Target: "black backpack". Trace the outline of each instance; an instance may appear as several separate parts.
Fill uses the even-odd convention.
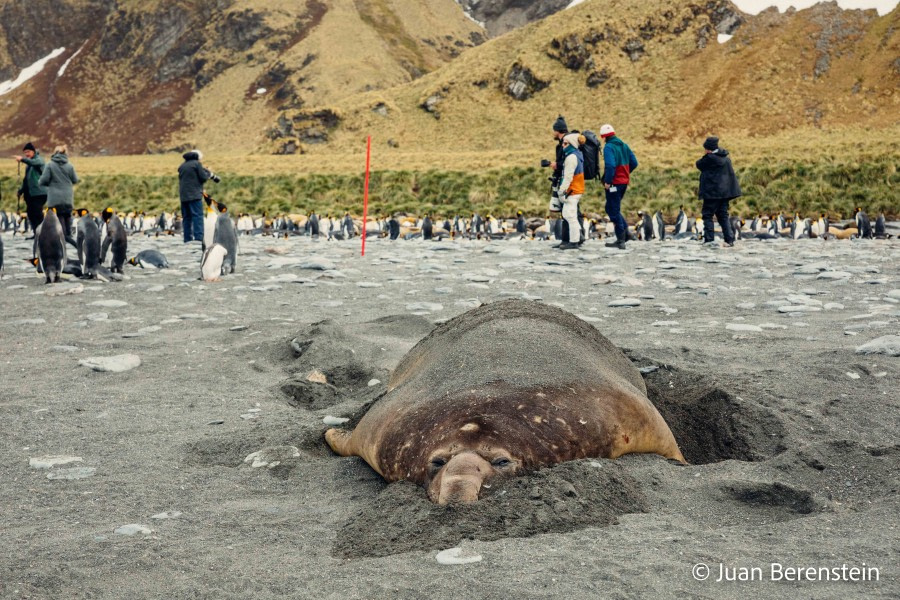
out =
[[[585,137],[585,143],[578,149],[582,152],[583,158],[584,180],[592,180],[598,178],[600,174],[600,142],[596,134],[591,131],[584,131],[580,133]]]

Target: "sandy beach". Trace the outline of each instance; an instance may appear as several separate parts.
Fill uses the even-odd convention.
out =
[[[631,242],[623,253],[589,240],[580,251],[561,252],[535,241],[369,241],[365,258],[359,257],[359,239],[343,242],[243,237],[236,273],[215,284],[198,281],[200,246],[136,234],[129,237],[129,254],[152,247],[167,255],[171,270],[126,269],[124,282],[80,281],[47,286],[28,263],[32,243],[4,233],[6,272],[0,284],[0,409],[5,451],[0,470],[0,598],[536,598],[897,598],[900,594],[900,351],[900,241],[743,241],[732,249],[704,249],[695,242]],[[683,466],[650,454],[575,461],[504,482],[475,505],[445,508],[430,504],[422,489],[407,483],[387,484],[360,459],[335,457],[321,437],[334,418],[349,418],[351,426],[380,394],[399,359],[436,324],[481,304],[517,297],[559,306],[593,325],[642,368],[650,397],[669,424],[690,465]],[[456,547],[475,562],[450,566],[436,560],[437,552]],[[497,339],[497,344],[540,345],[540,339]]]

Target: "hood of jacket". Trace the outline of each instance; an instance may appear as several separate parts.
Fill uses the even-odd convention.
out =
[[[57,153],[52,156],[51,159],[54,162],[61,165],[68,163],[68,158],[66,154]]]
[[[724,162],[724,159],[729,155],[728,151],[722,148],[721,148],[709,153],[708,156],[713,159],[717,162]]]

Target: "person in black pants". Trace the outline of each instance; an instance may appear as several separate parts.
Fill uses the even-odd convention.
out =
[[[23,149],[23,155],[13,156],[17,161],[26,165],[25,175],[20,188],[17,193],[17,197],[25,197],[27,215],[31,230],[34,231],[43,221],[43,209],[47,199],[47,189],[39,183],[45,164],[40,154],[32,143],[28,142]]]
[[[700,172],[699,189],[699,197],[702,201],[702,216],[704,224],[704,244],[714,244],[714,232],[713,215],[721,226],[725,247],[732,247],[734,243],[734,233],[731,228],[728,210],[730,200],[739,197],[742,193],[727,150],[718,147],[719,139],[711,136],[706,139],[703,145],[706,154],[695,163]]]

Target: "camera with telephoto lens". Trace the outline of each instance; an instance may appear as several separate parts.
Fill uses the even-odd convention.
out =
[[[215,173],[211,171],[209,171],[209,179],[216,183],[220,183],[221,182],[221,178]]]

